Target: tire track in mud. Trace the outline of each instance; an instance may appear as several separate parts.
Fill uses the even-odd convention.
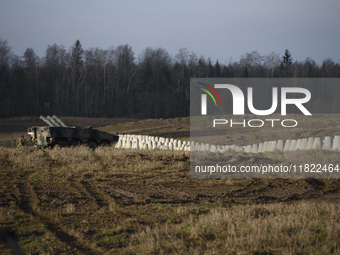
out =
[[[303,182],[298,184],[295,183],[288,180],[282,180],[280,184],[274,185],[266,180],[256,179],[255,180],[251,180],[251,182],[243,188],[232,191],[228,194],[228,196],[240,201],[236,202],[242,204],[250,202],[264,203],[273,202],[288,202],[296,200],[308,199],[313,198],[319,197],[328,190],[318,190],[318,188],[314,188],[313,186]],[[299,189],[294,189],[294,187],[299,187]]]
[[[54,231],[41,219],[39,215],[35,212],[30,204],[31,203],[30,196],[30,195],[26,193],[30,191],[26,189],[26,185],[22,183],[18,183],[13,185],[12,193],[16,198],[16,209],[21,211],[22,212],[27,215],[29,215],[39,222],[41,224],[44,226],[44,231],[46,231],[49,237],[54,239],[58,244],[59,248],[63,249],[64,248],[70,245],[73,245],[68,241],[72,239],[66,239],[69,238],[61,233],[59,233],[59,234]]]
[[[205,191],[206,185],[203,185],[199,190],[197,189],[200,185],[194,182],[191,182],[187,184],[180,183],[174,186],[172,182],[167,182],[163,184],[157,182],[159,178],[164,178],[168,176],[176,178],[178,176],[173,176],[173,173],[169,173],[167,174],[155,175],[151,177],[143,177],[138,179],[140,180],[138,193],[140,196],[144,196],[144,200],[146,200],[146,203],[168,203],[177,204],[198,203],[201,201],[206,200],[229,198],[230,192],[226,191],[227,192],[212,190],[208,193]],[[145,182],[146,179],[152,182],[154,178],[156,183],[155,185],[146,185]],[[181,178],[186,178],[186,176],[182,174],[179,174]]]
[[[226,195],[235,203],[239,203],[243,204],[251,202],[280,202],[284,201],[284,197],[268,195],[266,194],[266,190],[272,190],[269,188],[271,188],[270,184],[260,179],[253,179],[244,187],[230,192]],[[239,201],[234,201],[237,200]]]
[[[216,199],[222,200],[227,203],[239,203],[243,204],[249,202],[253,203],[270,202],[280,202],[284,201],[295,200],[308,194],[308,197],[313,197],[321,195],[314,193],[316,192],[310,189],[302,193],[281,193],[277,190],[274,195],[268,194],[273,188],[270,183],[260,180],[254,179],[256,180],[250,180],[249,183],[242,187],[232,190],[224,190],[224,186],[215,187],[218,189],[212,189],[211,192],[206,192],[206,186],[202,186],[202,190],[191,189],[191,186],[187,187],[180,186],[178,187],[167,187],[163,186],[159,187],[143,185],[147,190],[142,190],[141,192],[146,191],[145,195],[149,196],[148,203],[183,203],[183,204],[192,202],[195,203],[199,203],[205,201],[216,201]],[[184,188],[180,191],[176,191],[176,188]],[[283,181],[282,185],[287,185],[287,183]]]
[[[100,254],[105,253],[103,249],[96,246],[97,245],[86,242],[84,236],[80,233],[74,229],[70,229],[69,227],[65,226],[60,222],[60,218],[56,215],[50,212],[42,210],[38,207],[39,202],[34,188],[31,184],[25,183],[19,183],[16,187],[16,191],[18,200],[17,206],[26,214],[31,215],[45,226],[45,230],[47,231],[49,235],[54,237],[56,241],[66,248],[70,247],[75,248],[82,254]]]
[[[243,197],[248,194],[255,194],[260,192],[268,188],[268,184],[264,186],[261,186],[261,180],[251,180],[249,184],[245,187],[240,189],[231,191],[228,195],[230,196],[231,195],[234,197]]]
[[[165,203],[165,201],[155,201],[152,199],[156,196],[164,199],[168,202],[169,195],[175,193],[171,189],[163,187],[157,187],[146,185],[142,181],[138,181],[128,185],[123,185],[126,183],[107,183],[107,187],[101,186],[97,187],[101,189],[108,195],[115,198],[116,202],[120,203],[137,204],[145,204],[161,202],[159,203]],[[164,189],[170,190],[169,194],[163,195],[159,193]]]
[[[191,183],[189,186],[184,184],[175,186],[171,183],[167,183],[163,184],[157,182],[160,177],[164,179],[164,174],[156,175],[157,176],[139,178],[136,175],[137,181],[132,185],[124,185],[124,183],[108,183],[106,186],[110,188],[98,186],[103,189],[112,196],[112,192],[123,194],[131,194],[135,200],[133,203],[136,204],[164,203],[179,204],[198,203],[204,200],[210,200],[218,198],[221,199],[229,197],[229,192],[216,192],[216,190],[213,190],[207,194],[204,190],[204,185],[201,190],[196,190],[197,186],[195,183]],[[156,183],[155,185],[146,185],[145,182],[146,179],[152,182],[154,178]],[[132,190],[126,191],[126,188],[132,188]],[[172,173],[167,175],[173,175]]]
[[[99,186],[98,187],[104,190],[107,194],[116,196],[116,194],[121,195],[129,199],[131,204],[143,204],[158,203],[185,204],[193,202],[198,202],[199,198],[195,195],[189,193],[185,191],[179,191],[175,189],[177,188],[179,189],[183,187],[167,187],[165,183],[165,185],[147,185],[143,182],[138,182],[134,185],[127,185],[128,187],[121,183],[120,184],[112,183],[106,184],[110,188]],[[132,190],[127,191],[126,188],[132,188]],[[158,178],[158,176],[151,178]]]
[[[87,192],[94,200],[97,205],[98,208],[107,207],[109,204],[103,196],[104,195],[99,194],[97,190],[89,183],[85,181],[81,180],[80,183],[85,189]]]
[[[101,207],[107,206],[101,201],[103,201],[93,190],[91,186],[92,185],[87,182],[82,180],[80,181],[73,181],[71,186],[75,189],[77,193],[81,193],[82,194],[81,197],[86,197],[87,199],[86,201],[90,203],[90,204],[98,209],[103,208]]]
[[[107,209],[110,209],[110,207],[116,204],[127,205],[136,204],[140,204],[140,202],[136,201],[135,201],[134,197],[133,197],[122,192],[116,191],[114,188],[102,186],[97,183],[92,184],[83,180],[76,184],[76,185],[85,191],[91,199],[90,200],[94,201],[96,204],[98,210]]]
[[[102,194],[103,198],[104,198],[109,202],[111,202],[125,205],[138,204],[143,204],[142,199],[140,199],[140,195],[134,192],[127,192],[126,190],[122,189],[118,186],[115,184],[108,184],[109,187],[107,187],[99,185],[96,187],[98,188],[98,192]],[[132,194],[131,193],[133,194],[133,196],[128,194]]]
[[[190,199],[186,199],[174,198],[171,194],[175,193],[172,189],[164,187],[155,187],[143,185],[143,187],[148,189],[141,189],[141,186],[135,187],[138,191],[135,190],[131,191],[126,191],[126,187],[122,188],[122,185],[112,184],[108,184],[105,186],[101,186],[99,185],[95,187],[88,183],[85,185],[89,191],[90,194],[97,199],[106,201],[106,204],[115,203],[124,205],[139,204],[162,203],[175,203],[173,204],[182,203],[189,203],[193,201],[189,195],[185,194]],[[176,192],[182,197],[184,196],[179,194],[184,192]],[[163,191],[166,189],[167,191],[165,195]]]
[[[134,193],[133,198],[137,197],[141,200],[145,201],[145,203],[189,203],[195,201],[195,196],[186,192],[182,190],[177,190],[183,188],[182,186],[174,187],[173,188],[172,183],[168,183],[162,184],[162,183],[154,185],[149,185],[145,184],[146,180],[151,181],[154,179],[156,181],[160,178],[165,178],[169,176],[173,176],[173,173],[164,173],[160,174],[156,174],[151,177],[147,177],[141,176],[140,177],[136,176],[137,180],[136,184],[139,186],[137,187],[134,185],[129,185],[129,188],[133,188],[135,190],[127,192],[126,187],[122,187],[122,184],[115,187],[116,191],[117,189],[125,193]]]
[[[185,204],[193,202],[198,201],[196,195],[193,196],[184,191],[178,191],[174,188],[166,187],[164,184],[160,187],[145,185],[143,186],[148,189],[149,193],[150,200],[149,203],[171,203],[175,204],[177,203],[181,203]]]
[[[205,192],[209,185],[202,185],[201,190],[197,189],[197,184],[187,185],[171,186],[171,184],[165,184],[147,185],[143,182],[131,187],[133,191],[126,192],[126,187],[123,183],[117,184],[108,184],[109,188],[97,186],[112,196],[112,192],[119,193],[115,190],[123,191],[124,193],[133,194],[134,197],[139,197],[139,201],[134,203],[138,204],[163,203],[180,204],[208,202],[212,202],[218,200],[223,200],[224,203],[237,203],[241,204],[250,203],[287,202],[293,200],[299,200],[306,197],[310,198],[314,198],[321,195],[320,191],[310,188],[306,184],[302,191],[301,189],[294,191],[296,184],[286,180],[282,180],[282,182],[274,186],[266,180],[256,179],[250,179],[247,184],[241,187],[231,190],[224,186],[213,187],[210,192]],[[289,192],[286,191],[288,187]]]

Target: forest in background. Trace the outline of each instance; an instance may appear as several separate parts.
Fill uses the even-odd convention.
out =
[[[335,62],[331,59],[325,59],[321,65],[308,57],[305,61],[295,61],[287,48],[282,56],[275,52],[262,56],[256,50],[241,56],[239,61],[223,64],[216,60],[216,62],[183,48],[173,58],[164,48],[146,48],[137,58],[129,45],[121,45],[104,50],[97,48],[92,48],[84,50],[79,40],[67,51],[64,46],[55,44],[47,46],[46,53],[43,58],[39,58],[32,48],[27,48],[22,57],[13,54],[7,40],[0,39],[0,118],[54,114],[60,116],[95,117],[162,118],[168,118],[190,116],[190,78],[235,78],[239,77],[250,78],[283,77],[304,78],[308,77],[321,78],[340,78],[340,64]]]

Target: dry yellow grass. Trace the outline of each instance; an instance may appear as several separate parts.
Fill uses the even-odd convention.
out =
[[[225,254],[229,253],[242,254],[340,254],[339,241],[340,232],[339,215],[340,209],[338,204],[322,202],[300,202],[291,204],[279,203],[281,204],[235,206],[229,209],[220,208],[214,209],[209,213],[196,219],[191,215],[180,224],[167,224],[154,228],[148,227],[140,234],[140,246],[131,245],[125,251],[135,253],[139,251],[144,254],[165,253],[170,252],[176,254]],[[182,209],[178,212],[178,214],[183,214]]]
[[[87,250],[93,253],[124,254],[333,254],[340,254],[340,209],[338,201],[309,200],[295,201],[294,196],[317,198],[327,192],[337,195],[336,191],[340,186],[338,180],[319,180],[320,185],[314,188],[302,179],[282,180],[223,179],[219,180],[199,179],[194,180],[189,177],[189,154],[184,152],[128,150],[102,147],[93,151],[86,147],[56,148],[52,150],[37,150],[33,148],[0,148],[0,196],[2,205],[0,209],[0,226],[10,227],[19,237],[19,243],[27,254],[55,254],[66,253],[85,254]],[[256,156],[259,163],[263,160],[282,163],[319,158],[325,161],[337,161],[338,152],[316,151],[289,154],[271,153]],[[231,159],[238,164],[237,160],[253,162],[251,154],[229,152]],[[272,187],[277,187],[274,203],[266,204],[262,198],[271,194]],[[6,253],[10,251],[7,246],[0,244],[0,248]],[[288,192],[286,197],[280,197],[280,193]],[[280,202],[283,198],[287,198],[287,202]],[[38,240],[37,236],[44,236]]]

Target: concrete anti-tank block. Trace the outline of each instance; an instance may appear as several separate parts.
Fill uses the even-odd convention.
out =
[[[252,146],[251,145],[247,145],[244,150],[246,153],[251,153],[252,149]]]
[[[215,153],[217,150],[216,146],[215,145],[211,145],[210,148],[210,152],[211,152]]]
[[[284,152],[286,152],[290,150],[291,140],[289,139],[287,140],[286,140],[284,148]]]
[[[284,148],[284,141],[282,140],[278,140],[276,148],[277,150],[283,152]]]
[[[239,146],[235,146],[234,149],[234,151],[239,152],[243,151],[243,148]]]
[[[276,150],[277,145],[277,141],[271,141],[270,144],[270,151],[272,152]]]
[[[269,151],[270,147],[269,149],[268,146],[269,142],[267,141],[265,141],[264,144],[263,148],[263,152],[265,152]]]
[[[264,143],[260,143],[258,148],[258,152],[261,153],[263,153],[264,145]]]
[[[258,144],[254,144],[253,143],[251,152],[254,153],[258,153]]]
[[[296,143],[295,150],[301,150],[302,140],[303,139],[298,139]]]
[[[333,142],[332,150],[339,150],[340,140],[340,136],[335,136]]]
[[[324,140],[324,145],[323,149],[328,150],[330,150],[332,148],[332,144],[333,140],[332,137],[326,136]]]
[[[306,150],[311,150],[313,147],[314,139],[316,138],[312,137],[309,137],[308,140]]]
[[[298,141],[294,140],[291,140],[290,148],[289,151],[295,151],[296,146],[296,142]]]
[[[322,144],[322,139],[320,137],[316,137],[315,139],[314,137],[314,140],[313,144],[312,149],[322,149],[323,143]]]
[[[301,150],[306,150],[307,149],[308,139],[309,138],[304,138],[302,139]]]

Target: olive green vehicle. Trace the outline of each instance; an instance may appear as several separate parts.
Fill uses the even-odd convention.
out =
[[[88,146],[93,149],[99,146],[109,146],[115,144],[118,140],[120,136],[111,134],[94,129],[90,126],[84,127],[74,127],[60,126],[56,126],[56,123],[52,124],[54,126],[49,125],[52,123],[48,122],[49,126],[36,126],[28,128],[28,134],[30,137],[30,141],[36,146],[44,148],[57,146],[61,147],[70,146],[75,146],[83,144]]]

